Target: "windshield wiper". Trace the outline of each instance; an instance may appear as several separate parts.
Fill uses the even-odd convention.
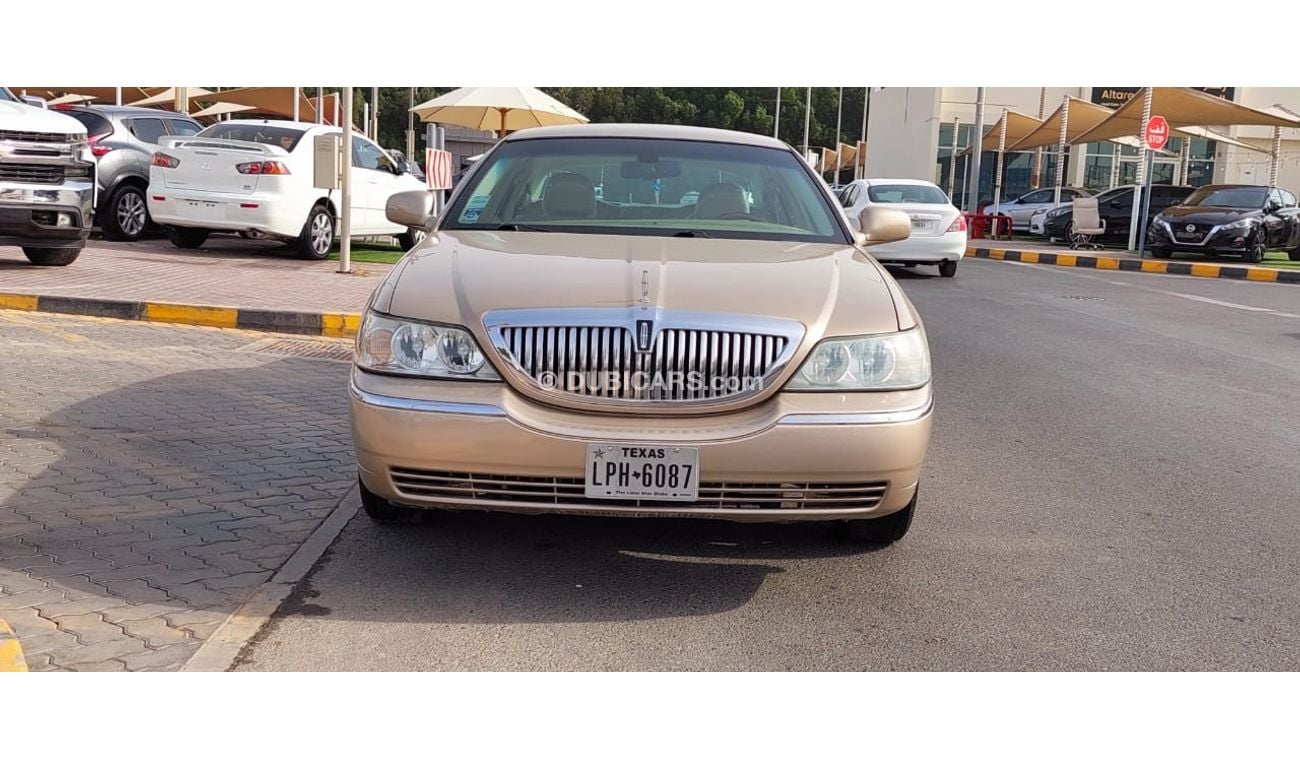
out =
[[[672,237],[687,238],[709,238],[710,236],[706,232],[694,230],[682,230],[675,232],[671,235]]]
[[[524,224],[510,223],[499,225],[496,229],[502,231],[518,231],[541,232],[553,232],[554,230],[550,228],[536,226]]]

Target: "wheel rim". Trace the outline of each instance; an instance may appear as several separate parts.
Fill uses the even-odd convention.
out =
[[[144,228],[146,220],[146,211],[143,196],[133,191],[127,191],[120,197],[116,210],[116,217],[117,225],[123,233],[132,236],[138,235]]]
[[[331,221],[327,214],[319,213],[313,217],[310,232],[310,242],[313,250],[318,254],[324,254],[329,250],[333,235]]]

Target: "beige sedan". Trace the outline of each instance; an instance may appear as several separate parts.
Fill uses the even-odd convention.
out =
[[[429,229],[430,235],[377,287],[362,323],[351,377],[352,423],[364,508],[376,520],[404,522],[431,508],[648,517],[696,517],[748,521],[837,521],[858,540],[887,544],[904,536],[911,522],[930,432],[932,401],[930,357],[920,318],[907,298],[865,247],[907,238],[911,221],[901,211],[874,207],[863,212],[855,232],[835,199],[799,155],[783,143],[760,136],[699,128],[634,125],[533,128],[509,136],[473,167],[436,220],[428,219],[427,193],[394,195],[387,212],[395,223]]]

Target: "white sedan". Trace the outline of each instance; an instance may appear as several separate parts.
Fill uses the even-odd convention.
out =
[[[163,227],[174,246],[197,249],[213,231],[236,232],[250,236],[286,240],[303,258],[326,259],[337,234],[339,190],[317,189],[314,180],[314,144],[316,136],[341,133],[339,128],[312,123],[258,119],[221,121],[193,136],[163,138],[151,161],[148,206],[151,217]],[[411,248],[423,234],[387,221],[386,204],[392,194],[427,187],[387,153],[361,135],[353,135],[352,156],[351,232],[352,236],[393,235],[406,248]]]
[[[1055,188],[1046,188],[1032,191],[1016,198],[1001,201],[998,207],[998,211],[1011,217],[1013,231],[1031,230],[1032,217],[1040,211],[1045,212],[1057,206],[1055,202]],[[1076,197],[1091,197],[1092,193],[1086,189],[1069,187],[1062,187],[1060,205],[1069,206]],[[984,208],[986,213],[992,213],[994,206],[990,204]]]
[[[905,240],[871,247],[871,254],[882,263],[902,263],[908,266],[919,264],[936,264],[942,277],[954,277],[958,263],[965,253],[967,245],[967,230],[965,218],[940,188],[930,182],[910,179],[858,179],[846,186],[839,195],[851,225],[856,231],[860,212],[868,206],[882,206],[899,209],[911,218],[911,236]]]

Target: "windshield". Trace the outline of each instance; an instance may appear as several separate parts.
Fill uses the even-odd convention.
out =
[[[849,241],[827,198],[796,154],[780,149],[724,143],[632,138],[574,138],[525,139],[504,143],[485,160],[448,210],[446,229],[520,229],[601,234],[686,236],[844,243]]]
[[[1269,188],[1259,187],[1203,187],[1192,193],[1181,205],[1188,206],[1208,206],[1234,208],[1259,208],[1263,206]]]
[[[869,199],[875,203],[905,203],[936,204],[945,205],[949,202],[945,194],[937,187],[928,185],[910,184],[876,185],[872,184],[868,190]]]
[[[305,133],[304,130],[272,126],[258,122],[244,122],[234,121],[220,123],[210,126],[198,133],[197,137],[229,139],[279,146],[287,151],[292,152]]]
[[[0,87],[0,101],[19,102],[17,98],[6,88]]]

